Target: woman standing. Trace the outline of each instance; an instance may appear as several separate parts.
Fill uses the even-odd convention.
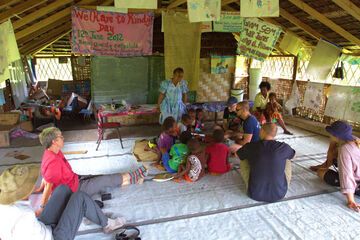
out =
[[[161,113],[159,121],[161,125],[167,117],[171,116],[178,122],[186,111],[187,94],[188,90],[187,82],[184,79],[183,81],[184,71],[182,68],[176,68],[173,72],[173,76],[171,80],[166,80],[162,82],[159,89],[160,93],[158,100],[158,107]]]

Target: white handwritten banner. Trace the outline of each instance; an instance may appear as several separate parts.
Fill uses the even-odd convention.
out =
[[[244,18],[240,17],[240,14],[236,12],[225,12],[221,14],[220,19],[219,21],[214,21],[213,24],[213,31],[216,32],[232,32],[236,33],[238,32],[240,33],[243,29],[243,19]]]
[[[221,8],[221,0],[187,0],[189,19],[190,22],[202,22],[215,21],[220,20]]]
[[[279,0],[241,0],[240,3],[240,15],[243,17],[279,17]]]
[[[324,85],[319,83],[308,82],[304,97],[304,101],[303,106],[309,108],[310,108],[318,112],[320,109],[323,97],[323,93]]]
[[[329,97],[328,95],[325,111],[325,115],[339,119],[344,119],[345,112],[349,103],[349,97],[351,94],[351,87],[345,86],[340,86],[332,85],[330,88]]]
[[[154,17],[153,13],[132,13],[126,14],[110,12],[101,12],[94,10],[92,10],[73,8],[72,15],[72,51],[76,53],[89,54],[107,56],[136,56],[151,55],[152,53],[153,25]]]
[[[296,56],[299,52],[300,49],[302,45],[302,40],[299,38],[293,35],[294,34],[285,33],[285,34],[279,45],[279,49],[280,48],[283,50]]]
[[[126,8],[143,9],[157,9],[157,0],[115,0],[114,3],[115,7],[118,8]]]
[[[240,35],[240,40],[238,43],[238,54],[253,58],[260,61],[264,61],[268,57],[272,51],[282,31],[281,28],[269,23],[267,23],[256,18],[246,18],[244,21],[244,29]]]

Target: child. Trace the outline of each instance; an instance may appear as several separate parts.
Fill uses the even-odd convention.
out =
[[[192,137],[191,132],[187,131],[183,131],[179,137],[180,143],[174,144],[171,148],[170,153],[171,159],[168,160],[170,161],[163,161],[163,164],[166,170],[170,173],[177,173],[178,171],[179,165],[183,163],[187,156],[189,152],[189,150],[186,144],[187,144],[190,139],[192,139]]]
[[[158,155],[158,161],[156,162],[156,166],[160,164],[160,160],[165,160],[169,159],[169,152],[171,148],[174,144],[175,143],[176,131],[176,122],[174,118],[170,116],[165,119],[162,125],[162,132],[159,137],[157,141],[157,148],[155,151]]]
[[[282,109],[281,105],[276,101],[276,93],[272,92],[269,95],[269,101],[266,106],[265,113],[266,121],[269,122],[278,122],[281,127],[283,128],[284,132],[284,134],[293,135],[290,131],[288,131],[283,120],[282,116],[280,112]]]
[[[215,143],[211,144],[212,145],[207,146],[205,151],[208,155],[207,164],[209,173],[214,175],[221,174],[228,172],[231,168],[231,166],[229,162],[229,158],[230,152],[228,146],[227,146],[223,143],[224,139],[224,133],[222,130],[218,129],[213,132],[213,138]]]
[[[194,131],[196,122],[196,113],[194,109],[190,109],[189,108],[188,113],[191,119],[191,131]]]
[[[198,140],[194,139],[192,139],[188,141],[188,146],[190,153],[191,154],[187,157],[187,161],[185,167],[184,165],[180,165],[178,171],[178,173],[173,177],[178,178],[179,178],[183,176],[186,181],[190,182],[194,182],[202,178],[205,173],[206,159],[206,154],[202,149],[200,144]]]
[[[192,122],[190,117],[191,116],[187,114],[183,114],[181,119],[181,123],[180,121],[177,126],[178,130],[178,135],[180,136],[182,132],[186,131],[191,128],[191,122]]]
[[[196,115],[195,128],[195,132],[199,133],[202,132],[203,128],[204,128],[204,124],[203,123],[204,119],[203,110],[199,108],[200,109],[196,109]]]

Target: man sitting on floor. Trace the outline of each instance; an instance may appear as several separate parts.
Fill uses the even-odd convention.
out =
[[[247,192],[250,198],[258,201],[271,202],[275,202],[285,197],[291,178],[291,164],[290,159],[294,158],[295,154],[295,150],[291,148],[288,144],[274,140],[277,132],[277,126],[273,123],[267,123],[262,126],[260,133],[261,141],[248,143],[238,150],[237,154],[240,159],[240,173],[245,183]]]

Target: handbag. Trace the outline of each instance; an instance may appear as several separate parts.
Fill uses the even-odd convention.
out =
[[[137,227],[133,226],[126,226],[121,228],[117,231],[116,236],[115,234],[115,239],[118,240],[141,240],[140,236],[139,238],[140,232],[140,231]]]
[[[344,78],[343,62],[342,61],[338,61],[338,62],[333,75],[334,78],[339,78],[343,80]]]

